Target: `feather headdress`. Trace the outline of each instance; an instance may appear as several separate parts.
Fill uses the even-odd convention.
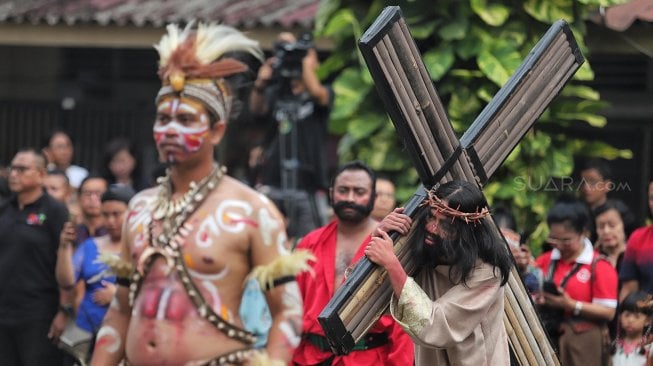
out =
[[[223,78],[247,71],[248,67],[245,63],[225,55],[232,52],[240,52],[248,54],[262,60],[263,54],[257,42],[247,37],[242,33],[229,26],[213,24],[198,24],[197,29],[193,29],[194,23],[190,23],[183,30],[175,24],[167,25],[167,32],[155,47],[160,57],[158,73],[163,85],[157,96],[157,104],[163,96],[176,95],[197,99],[205,104],[210,111],[220,120],[228,120],[231,106],[231,92]]]

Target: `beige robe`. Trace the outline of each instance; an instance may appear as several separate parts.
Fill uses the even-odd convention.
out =
[[[391,314],[411,337],[415,345],[415,361],[417,366],[428,365],[461,365],[480,366],[485,365],[498,366],[510,364],[508,340],[503,322],[504,302],[504,289],[500,285],[499,271],[493,272],[493,267],[485,263],[479,261],[467,282],[467,288],[464,284],[453,285],[449,279],[449,266],[438,266],[434,269],[424,270],[414,279],[409,276],[398,300],[393,294],[391,305]]]

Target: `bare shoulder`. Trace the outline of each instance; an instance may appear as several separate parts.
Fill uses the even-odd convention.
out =
[[[155,199],[158,194],[160,190],[160,186],[156,186],[154,187],[145,189],[139,192],[130,200],[129,205],[130,210],[142,208],[143,205],[151,202]]]
[[[254,209],[266,209],[271,210],[276,214],[280,214],[273,202],[263,194],[235,179],[226,175],[219,190],[221,195],[229,196],[229,198],[248,202]]]

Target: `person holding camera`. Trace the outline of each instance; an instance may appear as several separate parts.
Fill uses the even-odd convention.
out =
[[[605,258],[595,251],[588,237],[590,213],[584,203],[572,197],[561,197],[548,212],[547,221],[550,233],[547,241],[554,249],[541,255],[536,262],[545,274],[543,286],[543,297],[540,312],[550,337],[558,343],[560,360],[562,365],[602,365],[607,356],[605,346],[609,345],[609,340],[604,338],[607,334],[606,324],[614,317],[617,304],[617,274],[615,269]]]
[[[323,192],[328,185],[326,158],[327,125],[334,97],[331,87],[320,82],[316,72],[319,65],[318,56],[310,38],[310,34],[306,34],[298,41],[293,34],[285,32],[279,35],[275,48],[275,55],[265,61],[259,70],[250,98],[250,110],[257,119],[256,123],[261,124],[266,132],[264,150],[256,164],[257,175],[255,185],[278,205],[289,220],[289,236],[298,238],[323,224],[322,213],[319,208],[327,204],[319,205],[316,199],[316,193]]]

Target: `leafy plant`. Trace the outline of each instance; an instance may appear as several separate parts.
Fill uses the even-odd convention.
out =
[[[564,19],[569,23],[583,52],[588,54],[583,39],[586,31],[584,21],[589,11],[601,5],[607,6],[620,1],[585,0],[581,1],[554,0],[502,1],[478,0],[442,0],[435,2],[419,0],[397,2],[402,10],[455,130],[460,136],[515,70],[552,23],[558,19]],[[586,123],[600,128],[607,121],[597,113],[605,106],[597,91],[582,83],[592,80],[594,76],[590,65],[586,61],[574,78],[543,114],[539,120],[483,189],[491,204],[506,203],[511,207],[521,229],[529,232],[535,252],[547,234],[545,219],[547,210],[561,189],[570,188],[559,185],[573,172],[573,157],[580,154],[609,157],[631,157],[630,151],[616,149],[604,144],[568,138],[562,131],[571,124]],[[336,98],[330,125],[331,132],[342,136],[338,150],[340,159],[346,161],[356,158],[365,161],[375,169],[392,175],[398,187],[398,195],[401,200],[407,199],[418,186],[417,175],[385,111],[357,47],[356,42],[387,4],[383,1],[350,1],[326,0],[321,2],[316,21],[316,35],[331,38],[337,47],[320,69],[323,76],[337,74],[333,84]]]

